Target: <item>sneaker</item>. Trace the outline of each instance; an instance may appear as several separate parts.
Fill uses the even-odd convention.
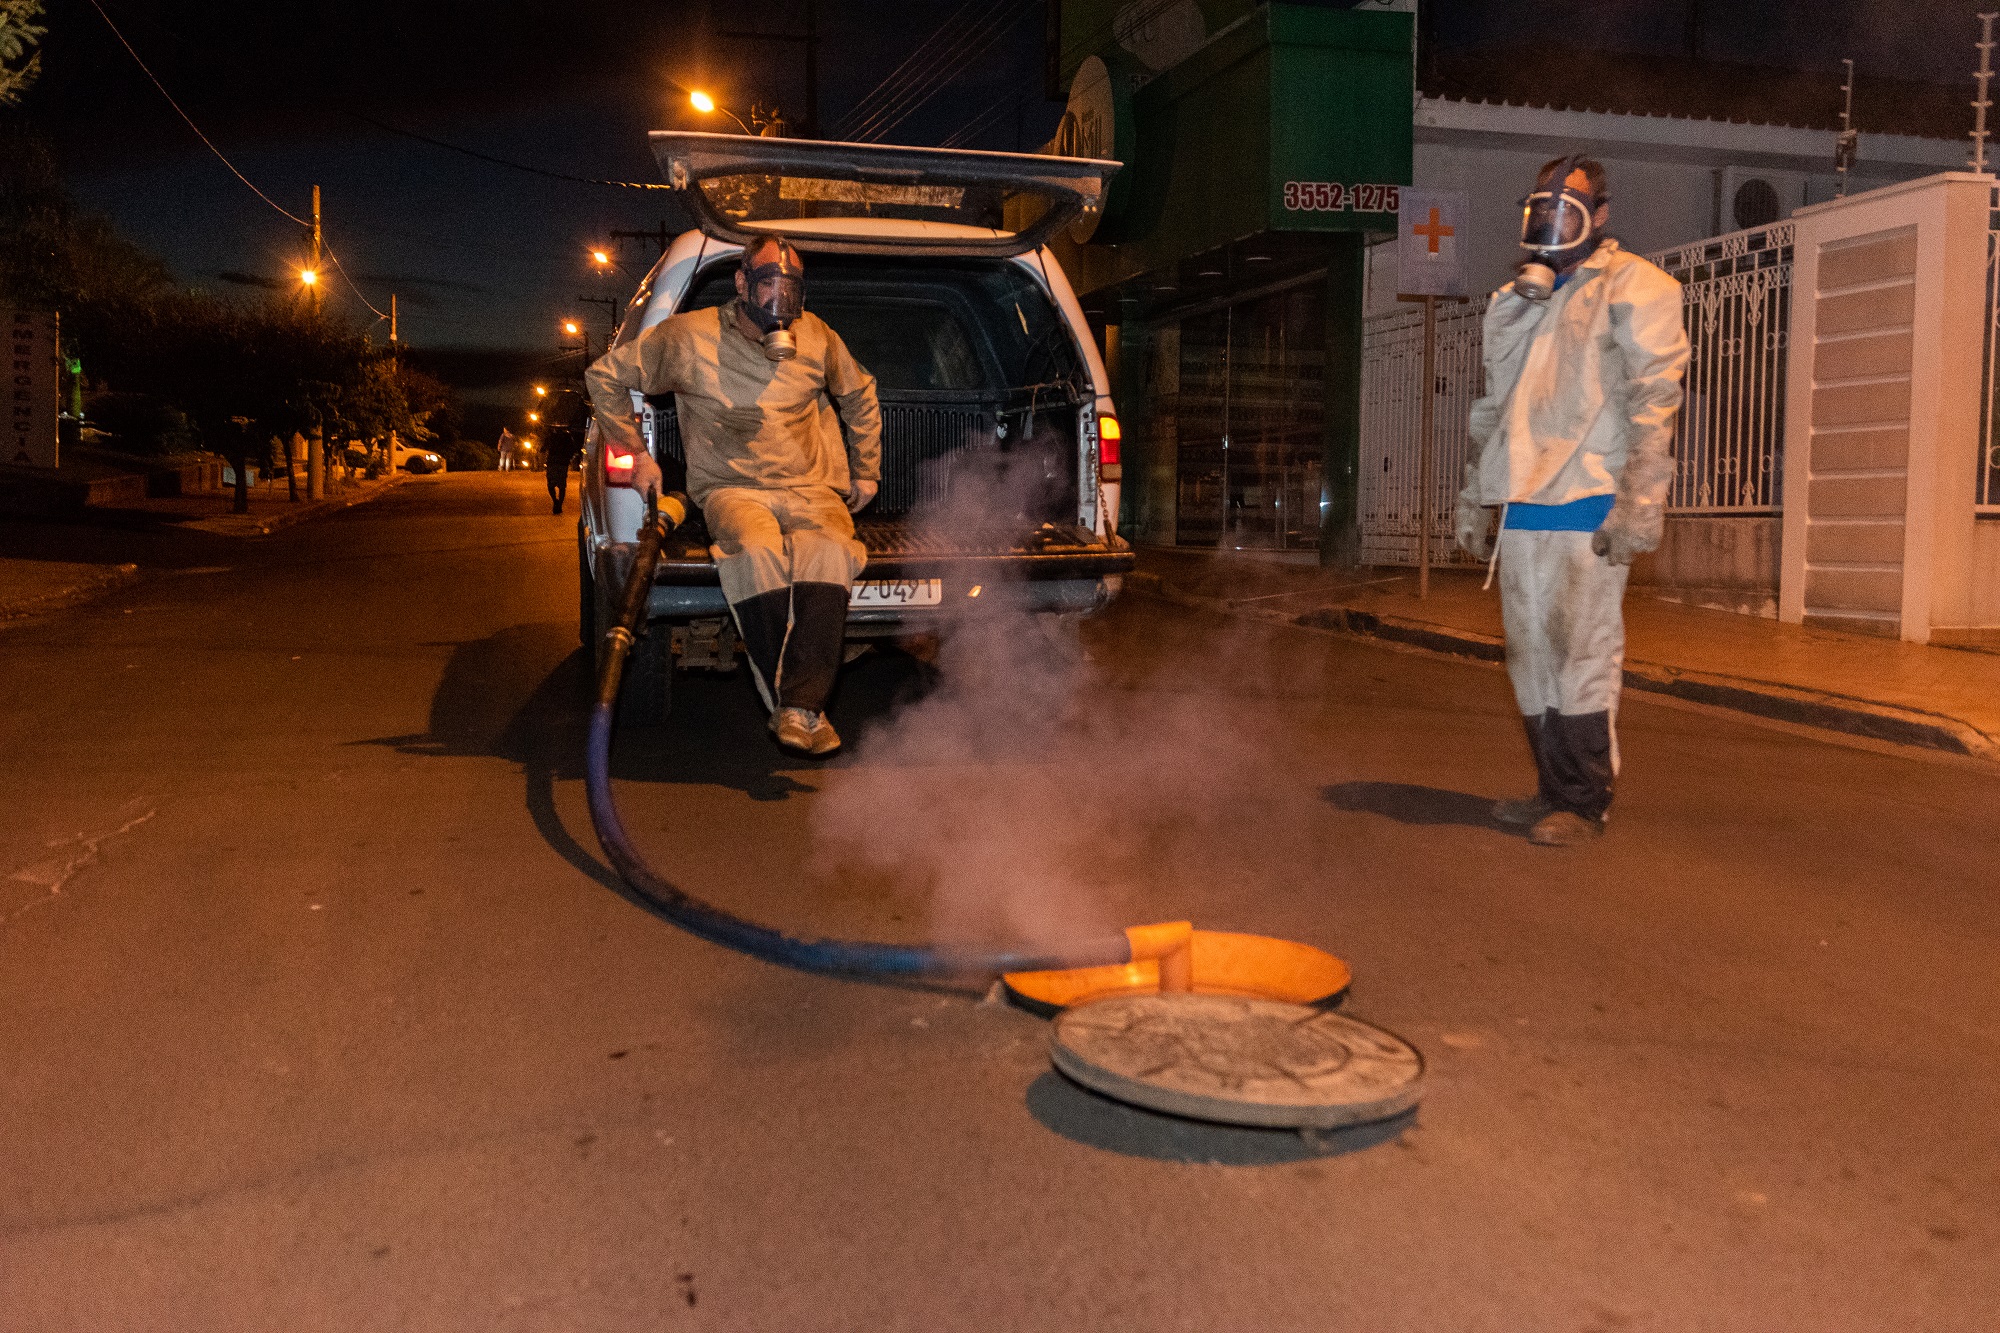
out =
[[[819,720],[818,715],[806,709],[790,707],[781,707],[772,713],[769,723],[769,729],[782,747],[804,754],[813,753],[815,723]]]
[[[1554,807],[1538,793],[1525,797],[1501,800],[1494,804],[1491,811],[1493,818],[1500,824],[1517,827],[1528,827],[1536,824],[1553,811]]]
[[[811,732],[810,753],[816,757],[823,757],[831,754],[841,747],[842,741],[830,720],[824,713],[814,715],[815,721]]]
[[[1546,815],[1534,824],[1527,836],[1534,845],[1560,847],[1580,846],[1602,836],[1604,829],[1603,821],[1587,818],[1568,811],[1557,810]]]

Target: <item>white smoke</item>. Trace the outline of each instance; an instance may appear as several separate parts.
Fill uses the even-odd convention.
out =
[[[998,586],[961,600],[942,615],[933,689],[863,729],[853,742],[851,760],[829,779],[813,810],[819,871],[824,876],[880,879],[930,902],[929,937],[941,943],[1046,946],[1115,932],[1134,922],[1185,915],[1188,905],[1161,897],[1162,867],[1209,860],[1226,807],[1214,793],[1246,785],[1260,758],[1198,692],[1143,690],[1100,669],[1057,617],[1021,608],[1017,586]],[[943,536],[980,516],[1020,512],[1020,487],[1044,484],[1037,467],[968,478],[961,463],[952,501],[931,524]]]

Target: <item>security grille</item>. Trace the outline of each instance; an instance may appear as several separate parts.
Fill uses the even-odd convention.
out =
[[[1781,502],[1781,452],[1793,260],[1793,225],[1788,222],[1702,241],[1651,258],[1683,284],[1683,312],[1691,349],[1674,447],[1678,470],[1668,497],[1669,510],[1686,513],[1772,514]]]
[[[2000,375],[1996,375],[1996,366],[2000,366],[2000,187],[1995,187],[1990,197],[1985,292],[1984,354],[1980,406],[1980,439],[1982,454],[1976,477],[1976,511],[1983,515],[2000,516],[2000,422],[1996,422],[1996,397],[2000,395]]]
[[[1418,563],[1421,504],[1420,434],[1423,385],[1423,314],[1420,306],[1407,306],[1369,320],[1364,335],[1360,508],[1361,558],[1365,564],[1412,565]],[[1467,427],[1470,406],[1484,387],[1481,361],[1483,302],[1464,305],[1441,303],[1437,306],[1434,423],[1435,446],[1431,504],[1431,558],[1438,563],[1464,559],[1452,542],[1453,506],[1472,452]]]

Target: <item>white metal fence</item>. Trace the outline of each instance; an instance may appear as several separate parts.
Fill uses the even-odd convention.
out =
[[[1686,402],[1676,427],[1677,476],[1669,494],[1669,509],[1684,513],[1750,515],[1775,513],[1780,501],[1785,369],[1793,263],[1793,226],[1788,222],[1717,237],[1648,257],[1683,283],[1684,317],[1691,346]],[[1418,558],[1422,336],[1422,309],[1414,305],[1369,318],[1364,333],[1360,508],[1362,560],[1375,564],[1415,564]],[[1439,307],[1435,417],[1436,445],[1432,507],[1432,559],[1443,559],[1450,548],[1453,504],[1471,448],[1465,426],[1470,405],[1482,390],[1481,301]]]
[[[2000,422],[1996,422],[1996,396],[2000,396],[2000,375],[1996,375],[1996,368],[2000,368],[2000,186],[1996,186],[1990,197],[1986,255],[1984,349],[1980,410],[1980,442],[1982,450],[1982,465],[1977,471],[1975,504],[1979,513],[2000,515]]]
[[[1409,305],[1368,319],[1364,333],[1359,504],[1362,563],[1376,565],[1416,565],[1421,514],[1419,437],[1423,387],[1423,311],[1420,305]],[[1481,330],[1484,302],[1463,304],[1440,302],[1437,308],[1434,423],[1435,445],[1431,517],[1433,562],[1463,558],[1452,545],[1452,508],[1470,452],[1467,424],[1470,406],[1482,388]]]

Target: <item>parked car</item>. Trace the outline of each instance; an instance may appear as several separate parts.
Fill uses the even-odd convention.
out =
[[[881,490],[855,523],[869,563],[851,595],[847,635],[856,640],[933,631],[960,611],[1003,605],[1075,620],[1108,606],[1135,557],[1116,532],[1120,434],[1107,375],[1079,304],[1045,240],[1097,205],[1118,163],[1044,156],[657,131],[652,144],[669,181],[689,200],[700,226],[676,239],[636,289],[613,344],[621,345],[670,315],[730,300],[743,243],[779,230],[807,257],[806,308],[824,318],[877,380],[883,423]],[[625,709],[664,712],[674,666],[730,668],[738,650],[735,630],[698,517],[672,539],[653,582],[647,633],[629,658]],[[588,435],[578,545],[580,628],[589,646],[624,585],[644,507],[627,457],[608,456],[593,422]],[[634,397],[646,440],[670,488],[684,485],[685,462],[673,396]]]
[[[412,474],[419,475],[442,473],[447,470],[446,460],[437,452],[405,444],[398,436],[392,436],[390,442],[392,457],[392,470],[406,470]]]

